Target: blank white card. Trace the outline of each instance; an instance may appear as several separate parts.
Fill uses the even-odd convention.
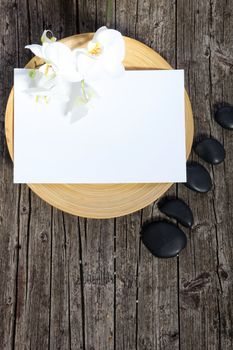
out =
[[[54,100],[47,103],[43,102],[37,102],[25,92],[30,82],[27,69],[15,69],[14,76],[14,183],[139,183],[186,182],[185,120],[184,103],[184,74],[182,70],[156,71],[126,71],[123,77],[95,82],[92,87],[97,91],[98,97],[93,99],[87,114],[82,119],[76,118],[75,113],[79,113],[77,105],[73,115],[63,113],[64,109],[58,101]],[[74,84],[73,95],[76,93]]]

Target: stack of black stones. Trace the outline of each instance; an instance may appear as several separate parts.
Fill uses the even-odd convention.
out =
[[[142,241],[144,244],[154,256],[161,258],[170,258],[178,255],[182,249],[187,245],[187,238],[184,232],[176,225],[171,222],[162,220],[158,221],[155,220],[143,226],[141,233]],[[159,210],[170,218],[176,219],[177,223],[189,228],[191,228],[194,222],[192,212],[189,206],[182,200],[178,198],[167,198],[162,199],[158,204]],[[222,163],[225,158],[225,150],[223,146],[220,142],[213,138],[202,137],[195,142],[193,148],[196,154],[204,160],[212,165],[216,165]],[[200,164],[196,162],[187,162],[187,181],[184,185],[191,190],[201,193],[206,193],[212,189],[212,181],[209,172]],[[224,128],[231,130],[233,129],[233,106],[224,106],[216,110],[215,117],[216,122]]]

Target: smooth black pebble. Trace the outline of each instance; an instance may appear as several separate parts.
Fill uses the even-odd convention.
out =
[[[224,128],[229,129],[233,129],[233,107],[231,106],[225,106],[218,109],[215,114],[215,119],[218,123],[219,124]]]
[[[224,161],[225,157],[225,150],[222,144],[218,141],[212,138],[207,138],[197,143],[194,148],[195,152],[204,160],[209,163],[215,165],[220,163]]]
[[[142,237],[142,241],[144,244],[153,255],[160,258],[170,258],[175,256],[187,245],[187,240],[186,236],[183,231],[176,226],[170,223],[163,221],[159,221],[157,222],[153,222],[145,225],[143,228],[141,233]]]
[[[179,199],[167,199],[167,200],[159,202],[158,206],[161,212],[172,218],[174,218],[178,220],[181,224],[187,227],[191,227],[193,224],[193,216],[192,212],[190,208],[183,200]]]
[[[205,193],[211,190],[212,186],[212,183],[211,178],[208,171],[201,165],[197,163],[191,163],[187,164],[187,182],[185,183],[186,187],[187,187],[194,191],[198,192]]]

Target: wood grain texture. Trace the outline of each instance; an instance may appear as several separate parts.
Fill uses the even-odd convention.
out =
[[[137,347],[144,350],[149,349],[179,349],[179,336],[178,299],[176,294],[178,281],[177,264],[177,258],[166,261],[155,259],[150,255],[144,245],[140,246],[140,260],[138,276],[138,321]],[[138,21],[143,24],[137,28],[137,34],[139,38],[148,44],[158,48],[159,52],[166,58],[174,68],[176,65],[176,11],[175,2],[153,2],[147,1],[146,6],[139,2],[138,7]],[[142,215],[142,224],[155,218],[164,218],[155,204],[143,210]],[[176,186],[173,186],[166,195],[172,196],[176,196]],[[150,36],[146,35],[150,32]]]
[[[113,0],[108,21],[125,35],[135,38],[156,50],[174,67],[185,69],[187,88],[193,105],[196,134],[203,133],[214,136],[224,143],[227,154],[225,163],[212,168],[203,163],[209,170],[214,180],[214,190],[207,195],[198,195],[189,191],[182,185],[171,187],[168,194],[178,195],[189,203],[194,212],[195,224],[192,231],[186,230],[189,244],[177,259],[159,260],[153,257],[141,243],[139,234],[143,223],[148,220],[160,217],[156,203],[130,215],[112,220],[96,220],[82,219],[53,209],[25,186],[12,185],[12,165],[4,138],[4,122],[6,102],[13,82],[13,67],[23,67],[30,58],[29,52],[23,46],[29,42],[36,42],[44,28],[51,28],[59,38],[82,32],[91,32],[106,21],[106,2],[98,0],[60,0],[14,1],[0,0],[0,121],[1,125],[0,158],[0,282],[0,350],[23,349],[102,350],[115,349],[158,350],[163,349],[196,350],[231,350],[233,346],[233,289],[232,267],[233,263],[232,207],[233,199],[233,144],[232,133],[222,129],[214,122],[213,111],[215,104],[224,101],[232,104],[233,40],[232,34],[233,18],[233,3],[228,0],[194,1],[174,0]],[[202,161],[193,155],[193,159]]]
[[[144,207],[159,198],[173,184],[169,183],[161,183],[159,184],[151,183],[145,184],[110,184],[105,185],[87,184],[83,185],[77,184],[29,184],[29,187],[38,195],[47,202],[55,207],[72,214],[92,218],[107,218],[118,217],[138,210]],[[126,69],[171,69],[170,65],[157,53],[147,46],[131,38],[125,38],[126,54],[124,64]],[[13,159],[13,130],[14,126],[13,95],[13,89],[7,103],[5,125],[7,142],[10,153]],[[187,158],[190,154],[194,132],[192,111],[190,101],[186,92],[185,93],[186,148]],[[63,39],[62,41],[72,49],[85,46],[92,37],[92,34],[80,34]],[[25,66],[28,68],[33,68],[43,63],[42,59],[34,58]]]
[[[179,267],[180,284],[179,289],[181,347],[190,349],[195,344],[195,349],[227,349],[233,347],[232,330],[233,313],[232,284],[232,242],[232,195],[232,166],[233,162],[232,137],[229,132],[223,130],[214,120],[215,105],[224,102],[233,103],[233,97],[227,92],[232,91],[232,78],[229,73],[229,60],[233,52],[232,41],[229,37],[229,33],[232,29],[233,5],[224,1],[197,2],[187,1],[180,1],[177,11],[178,18],[189,18],[189,22],[183,26],[179,24],[177,30],[177,40],[182,44],[178,47],[177,56],[178,67],[185,65],[187,72],[187,80],[196,118],[195,126],[197,134],[203,134],[214,137],[224,144],[227,154],[226,161],[217,167],[212,167],[199,159],[199,161],[210,171],[214,186],[213,190],[204,197],[193,193],[180,186],[179,193],[190,205],[193,209],[196,224],[191,232],[187,232],[190,238],[188,246],[180,260]],[[203,95],[198,91],[202,85]],[[192,155],[194,160],[198,160],[197,156]],[[189,336],[184,336],[192,329]]]

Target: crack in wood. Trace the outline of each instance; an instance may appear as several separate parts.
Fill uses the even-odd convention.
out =
[[[17,320],[18,306],[18,286],[19,266],[19,248],[20,228],[20,209],[21,189],[21,185],[18,185],[18,197],[17,216],[17,240],[15,248],[16,255],[16,259],[15,278],[15,287],[14,304],[15,302],[14,309],[14,318],[11,343],[12,344],[11,347],[13,350],[15,349],[16,329]]]
[[[50,272],[49,277],[50,275],[49,288],[49,319],[48,338],[48,350],[50,350],[51,346],[51,329],[52,311],[52,282],[53,264],[53,224],[54,216],[53,214],[54,210],[52,206],[50,215],[51,219],[50,236]]]
[[[117,342],[116,335],[116,314],[117,310],[116,299],[116,238],[117,240],[116,233],[116,218],[114,218],[114,238],[113,236],[114,244],[114,279],[114,293],[113,308],[113,312],[114,318],[113,322],[114,322],[113,334],[113,338],[114,350],[118,349],[116,347]]]
[[[28,299],[29,295],[28,296],[29,284],[29,277],[28,279],[29,273],[29,259],[30,261],[29,254],[29,248],[30,236],[30,232],[31,214],[31,191],[32,190],[28,189],[28,203],[29,207],[28,212],[27,232],[27,240],[26,257],[26,299]]]
[[[79,244],[79,248],[80,266],[80,281],[81,295],[81,299],[82,317],[82,332],[83,340],[82,338],[83,346],[83,350],[87,349],[86,348],[86,341],[85,337],[86,331],[85,312],[85,306],[84,287],[84,276],[83,265],[82,246],[81,232],[80,223],[80,218],[78,218],[78,226]],[[85,223],[85,233],[86,231],[86,221]]]
[[[68,338],[68,342],[69,350],[71,350],[71,329],[70,306],[71,305],[70,300],[70,276],[69,263],[67,251],[68,241],[66,227],[65,223],[64,214],[65,213],[61,212],[62,218],[63,229],[64,237],[64,247],[65,257],[65,261],[67,272],[67,291],[68,295],[67,299],[68,317],[68,334],[69,334]]]

